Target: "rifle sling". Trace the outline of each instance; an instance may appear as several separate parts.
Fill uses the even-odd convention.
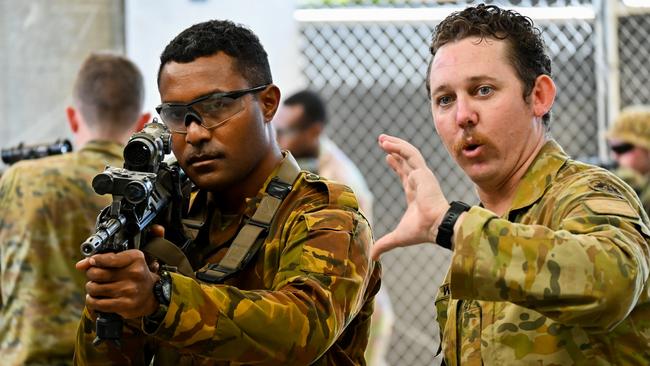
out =
[[[192,268],[187,258],[181,249],[171,242],[161,237],[157,237],[148,242],[145,246],[141,248],[142,251],[162,261],[166,267],[175,267],[176,271],[184,275],[196,279]]]
[[[196,272],[196,277],[203,281],[211,283],[221,283],[244,267],[254,256],[268,234],[272,222],[285,197],[290,193],[293,184],[299,175],[300,169],[294,158],[290,154],[286,154],[276,175],[269,183],[255,212],[239,231],[225,255],[219,263],[208,264]]]

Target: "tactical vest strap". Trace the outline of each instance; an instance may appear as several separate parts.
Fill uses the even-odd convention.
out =
[[[276,175],[269,183],[257,209],[250,219],[246,221],[244,225],[237,234],[226,254],[218,264],[209,264],[196,272],[196,277],[201,280],[212,283],[220,283],[240,270],[252,259],[268,234],[272,222],[285,197],[291,192],[292,185],[299,176],[300,168],[292,156],[287,153]]]

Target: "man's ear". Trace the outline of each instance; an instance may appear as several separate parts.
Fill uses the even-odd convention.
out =
[[[278,108],[280,101],[281,96],[279,88],[275,85],[271,83],[264,91],[260,92],[259,97],[265,122],[271,122]]]
[[[541,75],[537,77],[531,94],[532,98],[533,111],[535,116],[540,118],[550,111],[556,95],[556,87],[552,79],[547,75]]]
[[[69,127],[72,133],[75,134],[79,131],[80,126],[79,117],[77,110],[73,107],[69,105],[66,109],[66,116],[68,121]]]
[[[144,113],[139,117],[137,122],[134,128],[134,132],[138,132],[141,131],[144,126],[151,118],[151,113],[147,112],[148,113]]]

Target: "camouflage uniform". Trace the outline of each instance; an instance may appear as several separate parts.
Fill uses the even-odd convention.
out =
[[[443,331],[443,348],[447,365],[650,365],[650,304],[647,280],[649,271],[648,220],[633,192],[612,174],[602,169],[570,160],[555,142],[550,141],[543,148],[520,183],[510,209],[501,218],[481,207],[473,206],[458,229],[450,271],[438,294],[436,301],[439,322]]]
[[[110,198],[96,195],[90,184],[93,177],[104,169],[105,164],[121,166],[122,147],[115,143],[93,141],[77,152],[35,160],[19,162],[6,171],[0,182],[0,361],[4,365],[42,364],[47,365],[71,364],[75,341],[74,335],[83,309],[85,276],[75,269],[75,263],[82,258],[78,247],[94,229],[95,221],[100,209],[110,203]]]
[[[158,328],[147,336],[141,318],[126,322],[122,340],[123,350],[115,350],[105,343],[96,348],[91,345],[94,335],[94,322],[85,310],[78,334],[76,362],[80,365],[100,363],[147,365],[153,353],[156,365],[330,365],[364,365],[363,353],[366,346],[373,298],[379,286],[379,267],[368,256],[373,237],[366,219],[359,213],[355,197],[348,187],[321,179],[313,174],[302,172],[278,212],[261,249],[245,269],[222,285],[204,283],[172,272],[172,296],[168,311]],[[255,198],[248,199],[244,215],[234,218],[223,217],[214,207],[211,195],[202,200],[199,193],[194,204],[206,203],[213,213],[208,232],[200,232],[195,247],[188,251],[188,258],[196,270],[204,264],[218,262],[243,221],[252,215],[274,171]]]

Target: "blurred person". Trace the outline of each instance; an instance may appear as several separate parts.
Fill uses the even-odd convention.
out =
[[[614,172],[634,189],[640,198],[646,213],[650,213],[650,106],[631,106],[623,109],[607,133],[608,142],[614,158],[619,167]]]
[[[387,155],[387,162],[401,179],[408,206],[395,230],[375,242],[373,258],[392,248],[431,242],[453,251],[450,269],[438,292],[436,303],[438,321],[442,332],[442,351],[447,365],[646,365],[650,363],[650,330],[648,220],[635,193],[617,177],[606,170],[572,160],[547,133],[556,90],[551,75],[551,65],[540,32],[528,17],[494,6],[480,5],[450,14],[434,31],[427,82],[434,124],[446,149],[475,185],[481,204],[472,206],[457,201],[449,203],[418,149],[398,137],[381,135],[378,142]]]
[[[373,196],[362,174],[356,165],[325,133],[325,128],[328,122],[326,105],[317,93],[307,90],[302,90],[288,97],[283,103],[273,121],[277,135],[278,144],[282,149],[290,151],[297,161],[301,168],[310,171],[327,179],[342,183],[352,188],[359,202],[360,207],[368,220],[372,223]]]
[[[65,110],[78,152],[18,162],[7,170],[0,181],[0,361],[3,365],[59,365],[72,364],[76,329],[83,309],[85,277],[74,269],[74,264],[82,258],[79,246],[94,231],[96,218],[102,208],[110,203],[110,198],[96,195],[91,186],[92,178],[104,169],[106,164],[122,166],[122,147],[132,133],[140,129],[151,115],[142,113],[144,93],[143,78],[136,66],[124,57],[107,53],[95,53],[84,59],[74,84],[72,105]]]
[[[330,139],[324,134],[328,119],[327,107],[319,94],[309,90],[302,90],[285,99],[273,120],[280,148],[290,151],[297,161],[301,168],[310,171],[327,179],[343,183],[353,190],[358,199],[360,208],[367,219],[372,223],[372,214],[373,196],[363,176],[358,168],[346,154]],[[372,366],[386,365],[386,358],[395,317],[387,291],[382,287],[375,297],[375,308],[371,320],[370,336],[366,353],[366,362]]]
[[[266,53],[255,34],[246,28],[228,21],[212,20],[186,28],[167,45],[161,56],[158,83],[162,104],[156,108],[162,120],[172,132],[172,149],[180,165],[198,188],[188,212],[204,212],[198,236],[185,252],[194,272],[184,275],[167,266],[149,268],[142,252],[135,250],[95,255],[78,263],[76,267],[87,275],[86,309],[79,327],[75,359],[77,364],[204,365],[256,364],[265,365],[363,365],[373,298],[379,287],[379,268],[369,257],[372,238],[368,221],[359,213],[357,200],[349,188],[301,171],[290,153],[282,153],[276,142],[271,123],[280,101],[280,91],[273,83]],[[107,341],[93,347],[95,311],[116,313],[126,319],[120,350]]]

